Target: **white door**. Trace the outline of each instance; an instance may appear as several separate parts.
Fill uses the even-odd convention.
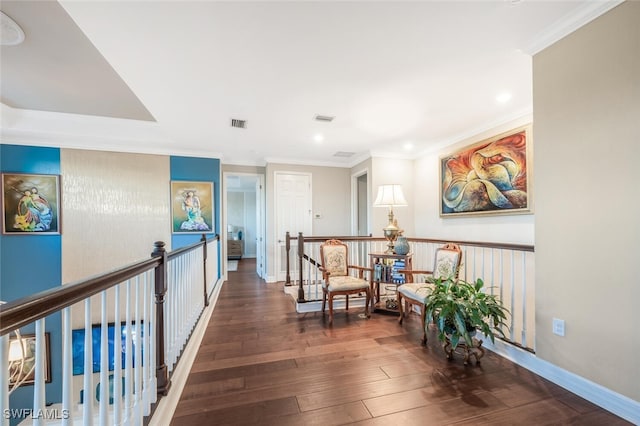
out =
[[[312,208],[311,185],[311,175],[300,173],[275,172],[275,215],[276,231],[275,240],[276,276],[278,281],[284,281],[286,277],[286,232],[288,231],[292,237],[301,232],[305,235],[312,235]],[[296,246],[292,248],[291,253],[297,253]]]
[[[266,245],[266,239],[264,233],[265,228],[264,201],[264,190],[263,177],[261,175],[256,181],[256,271],[259,277],[266,279],[266,265],[264,257],[266,250],[265,243]]]

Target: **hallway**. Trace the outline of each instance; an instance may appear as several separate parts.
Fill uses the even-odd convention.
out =
[[[256,277],[254,259],[242,259],[223,287],[186,385],[175,412],[171,425],[310,425],[314,424],[403,425],[493,424],[546,425],[556,424],[620,425],[629,423],[510,362],[488,351],[480,365],[464,366],[460,356],[449,363],[432,332],[427,349],[419,345],[421,334],[418,317],[414,315],[400,327],[395,316],[373,314],[369,320],[360,317],[363,308],[353,308],[347,316],[344,311],[336,311],[333,327],[329,327],[321,313],[297,314],[290,298],[283,293],[282,283],[268,285]]]

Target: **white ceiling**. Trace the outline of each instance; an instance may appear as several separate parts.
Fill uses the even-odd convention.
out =
[[[16,116],[31,110],[111,117],[100,126],[111,130],[124,119],[137,120],[156,135],[129,142],[126,150],[220,157],[224,163],[247,164],[278,162],[350,166],[371,155],[416,156],[532,112],[532,54],[618,4],[620,1],[572,1],[506,0],[480,1],[230,2],[196,1],[63,1],[2,1],[0,8],[22,26],[27,38],[21,46],[2,46],[1,98],[4,112]],[[109,130],[94,143],[85,137],[79,147],[94,148],[109,147]],[[97,118],[73,116],[75,130]],[[247,120],[247,129],[231,128],[231,118]],[[316,114],[336,116],[332,123],[315,122]],[[21,121],[3,119],[3,133]],[[512,96],[505,104],[495,100],[504,92]],[[349,157],[335,157],[336,152],[354,153]]]

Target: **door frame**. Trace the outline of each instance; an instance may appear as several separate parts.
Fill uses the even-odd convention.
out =
[[[358,235],[358,209],[359,205],[358,200],[358,178],[366,174],[367,176],[367,199],[366,208],[367,226],[366,235],[371,234],[371,217],[369,205],[370,205],[371,185],[371,175],[368,168],[365,168],[356,172],[351,175],[351,231],[352,235]]]
[[[266,203],[265,180],[265,175],[256,175],[258,176],[256,192],[256,215],[257,213],[256,222],[257,226],[256,233],[256,270],[259,277],[265,280],[267,275],[266,263],[267,265],[266,256]]]
[[[280,170],[275,170],[273,176],[273,184],[274,188],[273,195],[273,214],[274,222],[272,238],[273,244],[274,275],[273,276],[276,281],[283,281],[284,278],[281,274],[281,263],[280,248],[283,243],[284,245],[284,240],[279,240],[278,235],[277,223],[278,211],[278,195],[279,191],[278,184],[278,175],[292,175],[307,176],[309,180],[309,210],[311,233],[313,232],[313,222],[311,219],[311,214],[313,207],[313,173],[307,172]]]
[[[227,248],[226,243],[228,236],[227,226],[228,224],[228,200],[227,196],[228,192],[228,180],[229,176],[246,176],[255,177],[260,186],[261,190],[260,197],[262,201],[260,205],[256,205],[256,239],[257,237],[256,245],[261,244],[260,248],[256,247],[256,256],[258,256],[260,250],[262,250],[263,261],[261,269],[257,258],[256,266],[258,275],[264,279],[266,276],[266,245],[266,231],[265,221],[266,213],[264,175],[257,173],[252,173],[229,171],[224,171],[222,175],[222,203],[223,207],[222,212],[221,259],[222,269],[224,273],[224,280],[228,280],[228,273],[226,265],[227,257]]]

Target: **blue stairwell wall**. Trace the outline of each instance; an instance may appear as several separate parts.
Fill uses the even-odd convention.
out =
[[[61,285],[61,235],[9,235],[1,234],[0,239],[0,300],[11,301],[41,291]],[[0,168],[3,173],[16,173],[60,175],[60,149],[50,148],[8,145],[0,145]],[[61,323],[59,313],[46,318],[45,331],[50,333],[50,342],[51,366],[61,366]],[[11,395],[10,404],[11,408],[31,408],[33,397],[33,386],[27,385],[19,388]],[[52,382],[46,385],[47,402],[57,402],[61,400],[61,372],[59,368],[52,368]],[[22,328],[22,333],[34,333],[34,326]],[[16,424],[20,419],[11,419],[10,425]]]

